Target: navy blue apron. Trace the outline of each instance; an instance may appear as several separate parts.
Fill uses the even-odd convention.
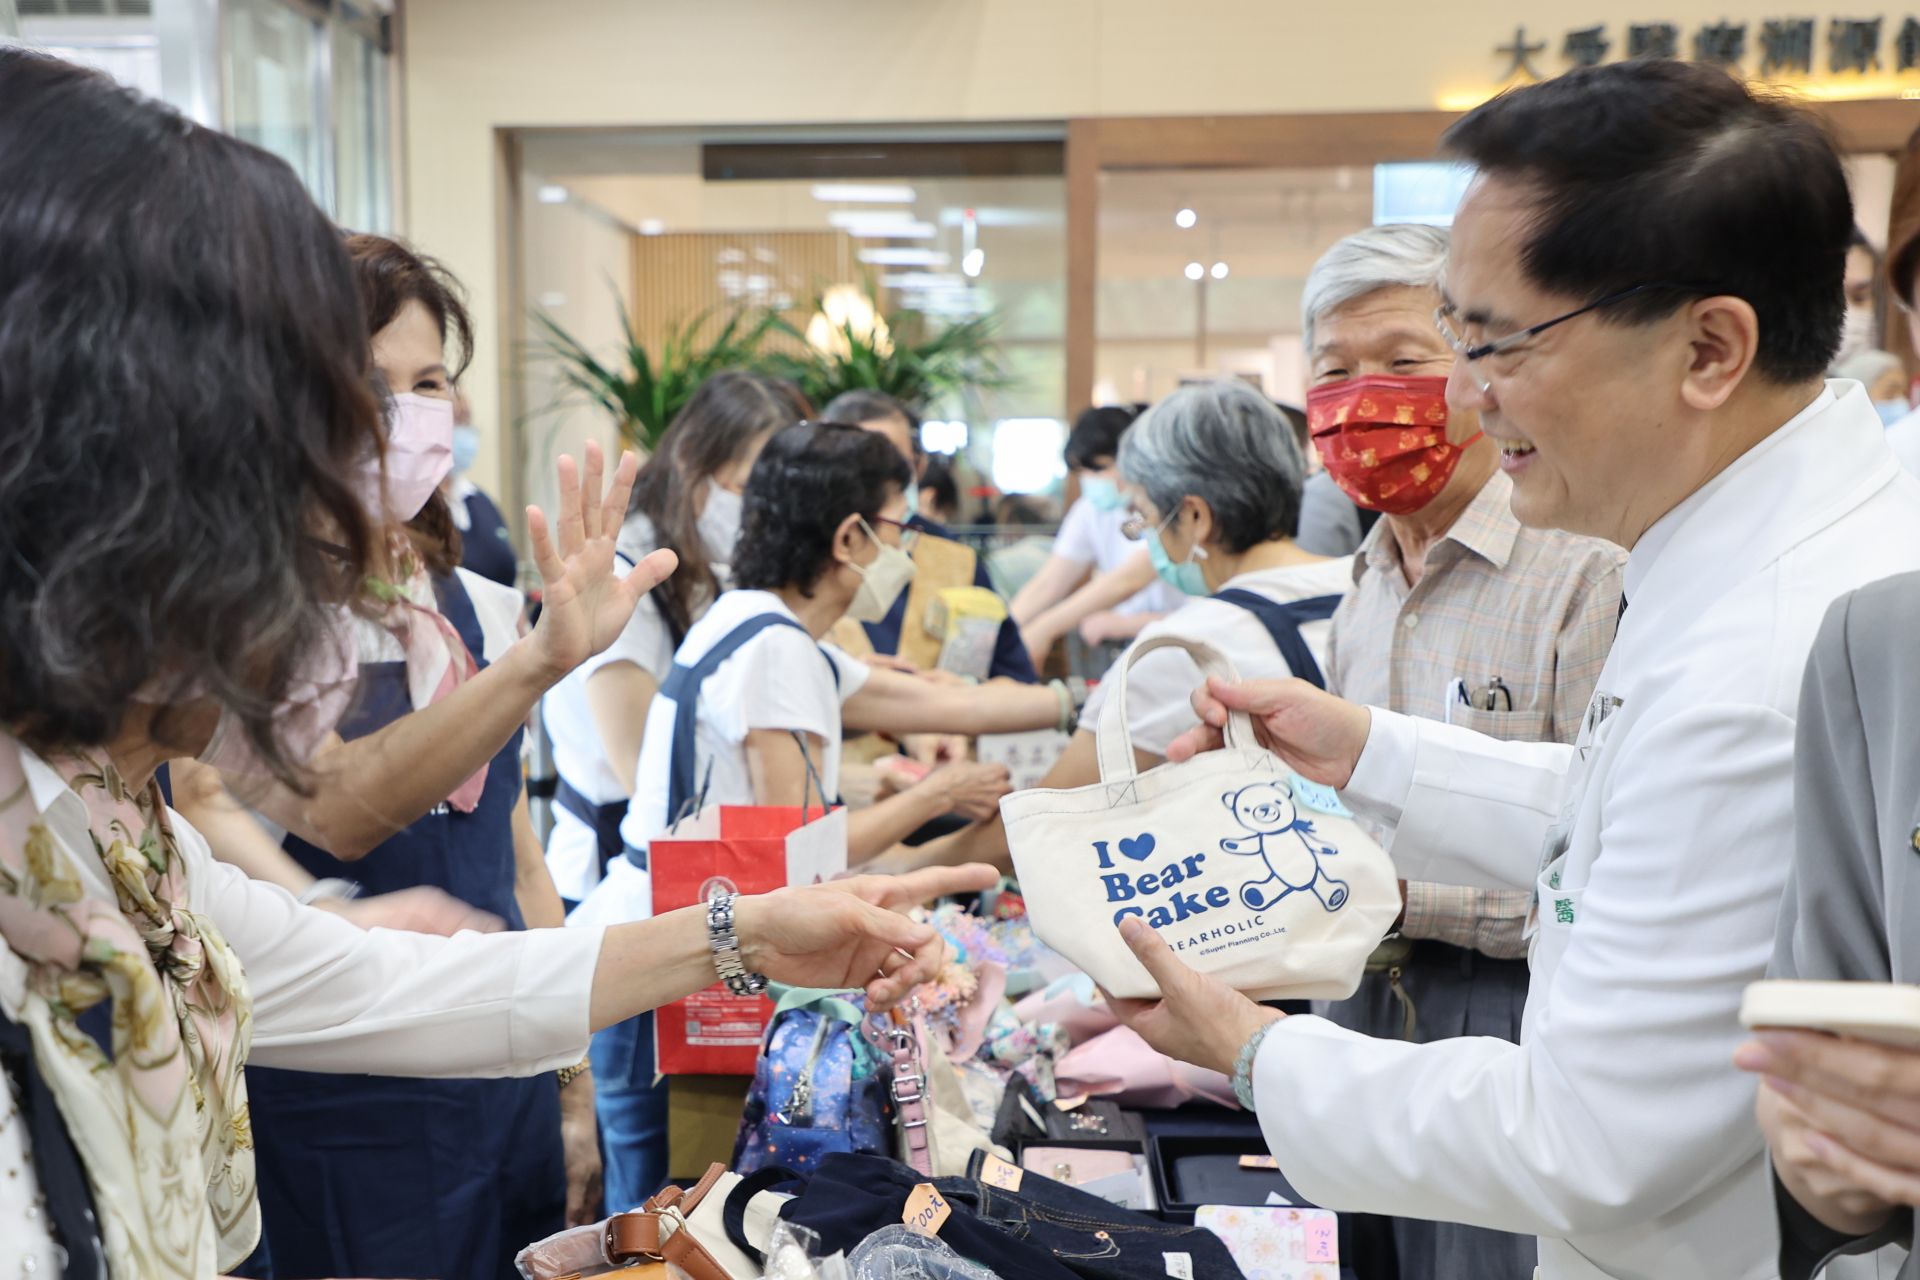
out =
[[[1324,676],[1300,632],[1303,624],[1330,619],[1343,597],[1334,595],[1304,599],[1282,604],[1250,590],[1234,588],[1215,593],[1211,599],[1240,607],[1253,614],[1268,632],[1293,675],[1321,689],[1325,688]]]
[[[517,584],[518,562],[504,518],[490,497],[477,488],[464,499],[470,524],[462,539],[462,566],[480,576],[510,587]]]
[[[564,1226],[565,1178],[557,1081],[551,1073],[525,1079],[429,1080],[250,1068],[248,1078],[265,1234],[277,1280],[317,1277],[434,1277],[438,1280],[518,1280],[512,1260],[518,1250]],[[468,815],[442,804],[357,862],[343,862],[290,835],[286,848],[312,875],[357,880],[370,895],[428,884],[524,928],[517,902],[511,816],[521,789],[520,732],[492,760],[480,801]],[[404,661],[362,664],[356,705],[339,731],[349,740],[381,728],[412,710]],[[441,610],[482,665],[483,635],[471,601],[455,575],[434,580]]]

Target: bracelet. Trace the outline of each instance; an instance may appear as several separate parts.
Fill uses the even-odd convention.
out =
[[[556,1074],[559,1087],[563,1090],[573,1083],[577,1078],[591,1070],[590,1058],[583,1058],[580,1062],[557,1070]]]
[[[734,904],[737,894],[716,887],[708,901],[708,932],[716,973],[734,995],[757,996],[766,990],[768,981],[765,975],[747,971],[742,961],[734,923]]]
[[[1274,1018],[1264,1024],[1252,1034],[1237,1055],[1232,1078],[1234,1093],[1243,1108],[1250,1113],[1255,1111],[1251,1073],[1259,1048],[1270,1031],[1284,1019]]]
[[[1075,726],[1075,706],[1072,691],[1063,680],[1055,679],[1049,682],[1049,687],[1055,694],[1059,702],[1060,709],[1057,730],[1063,734],[1071,734]]]
[[[349,901],[360,896],[363,888],[355,882],[340,878],[326,878],[317,880],[296,897],[301,905],[312,905],[320,901],[331,900]]]

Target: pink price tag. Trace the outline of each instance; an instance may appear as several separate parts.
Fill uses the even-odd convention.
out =
[[[1306,1261],[1312,1263],[1338,1263],[1337,1220],[1333,1213],[1325,1211],[1310,1214],[1305,1224],[1306,1246]]]

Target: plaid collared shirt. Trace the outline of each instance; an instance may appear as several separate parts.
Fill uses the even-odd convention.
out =
[[[1409,588],[1387,519],[1378,522],[1354,559],[1354,586],[1334,616],[1325,669],[1330,689],[1351,701],[1459,724],[1502,739],[1573,742],[1617,629],[1625,552],[1608,542],[1522,526],[1510,512],[1511,481],[1497,471],[1443,537],[1428,549],[1421,581]],[[1402,932],[1409,937],[1442,941],[1500,958],[1522,957],[1530,893],[1410,883]],[[1465,682],[1473,705],[1461,705],[1452,692],[1456,678]],[[1498,682],[1508,695],[1488,692]]]

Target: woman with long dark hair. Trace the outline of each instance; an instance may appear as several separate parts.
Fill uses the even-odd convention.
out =
[[[341,240],[282,160],[194,124],[90,71],[18,49],[0,48],[0,666],[0,1072],[22,1104],[1,1116],[0,1238],[29,1271],[115,1279],[216,1276],[248,1256],[260,1231],[247,1063],[354,1073],[500,1077],[551,1071],[579,1060],[589,1034],[741,971],[710,943],[708,911],[694,909],[604,931],[577,929],[440,937],[360,929],[213,861],[200,835],[165,805],[154,775],[166,760],[204,755],[309,792],[332,782],[312,757],[353,692],[354,619],[385,532],[364,494],[401,479],[373,384],[365,317]],[[935,972],[935,934],[882,908],[992,879],[982,868],[883,882],[872,878],[727,902],[742,968],[806,986],[860,984],[886,1002]],[[571,555],[608,567],[620,508],[603,505],[596,476],[591,504],[529,521],[535,560],[564,593]]]
[[[635,482],[632,503],[618,543],[622,570],[667,547],[679,557],[677,572],[642,599],[621,635],[602,653],[582,664],[548,694],[541,706],[559,777],[555,823],[547,851],[552,878],[563,899],[577,903],[600,881],[609,860],[621,852],[619,829],[632,788],[648,707],[670,670],[677,644],[723,589],[741,521],[741,494],[759,451],[775,431],[808,417],[811,408],[791,384],[748,372],[727,371],[707,379],[673,420]]]

